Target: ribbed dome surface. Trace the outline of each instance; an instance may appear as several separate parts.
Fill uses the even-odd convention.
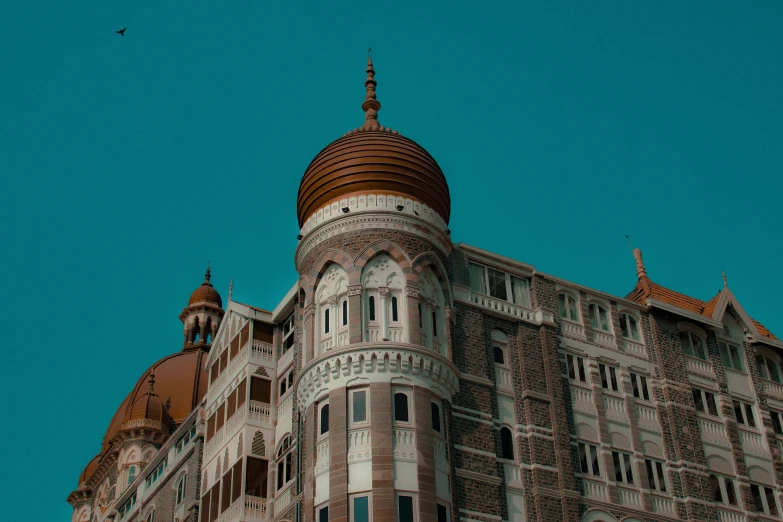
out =
[[[304,174],[298,193],[297,210],[300,227],[313,214],[329,203],[354,193],[394,194],[410,197],[430,207],[448,223],[450,212],[450,196],[446,179],[434,158],[424,149],[412,140],[388,131],[365,131],[351,133],[331,143],[314,158]]]
[[[153,393],[146,393],[135,401],[129,413],[126,417],[126,422],[130,421],[146,419],[161,422],[167,425],[170,418],[166,410],[159,397]]]
[[[99,466],[100,460],[100,455],[97,455],[90,461],[81,474],[79,478],[78,487],[80,487],[85,482],[92,476]]]
[[[188,306],[189,306],[195,303],[206,302],[216,304],[222,308],[222,298],[214,287],[210,283],[205,282],[192,293],[189,299]]]
[[[121,428],[123,423],[134,414],[134,409],[148,392],[149,373],[154,367],[155,379],[155,391],[164,407],[169,401],[168,415],[177,423],[182,422],[203,398],[207,388],[208,378],[205,366],[208,352],[200,347],[179,352],[166,357],[157,362],[140,377],[133,390],[124,400],[113,417],[105,435],[101,452],[104,453],[108,448],[108,444]]]

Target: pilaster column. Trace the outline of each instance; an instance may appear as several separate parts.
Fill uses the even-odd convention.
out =
[[[380,300],[380,312],[381,334],[382,340],[387,341],[389,340],[389,333],[388,326],[389,322],[388,313],[389,308],[388,304],[390,296],[388,287],[382,287],[378,289]]]
[[[419,287],[406,286],[405,290],[407,314],[407,325],[408,339],[411,344],[423,345],[422,338],[422,334],[420,326],[420,317],[418,308],[419,302]]]
[[[327,301],[330,312],[329,322],[330,334],[332,338],[332,344],[331,342],[332,349],[337,347],[338,334],[337,329],[337,310],[338,296],[330,296]]]
[[[413,402],[416,436],[418,488],[419,519],[423,521],[437,520],[437,499],[435,469],[434,442],[432,425],[431,398],[432,394],[427,388],[415,387],[413,391]]]
[[[362,321],[362,302],[361,298],[362,290],[362,285],[352,285],[348,287],[349,326],[348,343],[350,344],[362,342],[363,331],[364,329]]]
[[[313,484],[315,480],[314,474],[315,456],[316,427],[315,404],[311,404],[307,409],[304,416],[303,442],[302,440],[303,458],[302,457],[303,468],[302,472],[304,488],[303,486],[303,522],[313,522],[315,517],[314,508],[314,488],[307,486]]]
[[[395,522],[394,475],[392,435],[392,425],[391,388],[389,383],[370,383],[370,410],[371,432],[372,464],[373,522]]]
[[[305,307],[304,316],[304,353],[305,351],[307,361],[312,360],[315,352],[315,327],[314,329],[316,307],[315,303],[311,303]]]
[[[342,387],[329,392],[329,445],[330,459],[329,482],[329,522],[348,522],[348,479],[347,456],[347,389]]]

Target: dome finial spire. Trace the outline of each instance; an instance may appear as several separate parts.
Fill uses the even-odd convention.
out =
[[[154,372],[155,368],[153,367],[151,371],[150,371],[148,383],[149,383],[149,394],[151,395],[155,395],[154,388],[155,379],[155,375]]]
[[[366,90],[366,98],[362,105],[362,109],[365,113],[365,124],[359,129],[365,131],[377,131],[382,129],[377,119],[377,114],[380,109],[381,105],[376,98],[376,89],[377,83],[374,79],[375,72],[373,66],[371,55],[371,48],[368,48],[368,52],[367,77],[364,83]]]
[[[207,285],[211,286],[211,281],[210,283],[211,275],[211,271],[210,267],[211,265],[209,261],[208,260],[208,265],[205,274],[205,280],[203,284],[203,285]]]
[[[642,251],[638,248],[633,249],[633,254],[636,261],[637,275],[638,279],[648,278],[645,266],[642,259]]]

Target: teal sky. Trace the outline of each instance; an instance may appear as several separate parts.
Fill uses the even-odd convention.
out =
[[[366,48],[373,47],[381,122],[419,142],[438,160],[451,186],[453,238],[532,264],[541,271],[622,296],[635,286],[634,263],[624,234],[643,250],[651,279],[698,298],[710,299],[722,285],[721,269],[747,312],[781,336],[781,174],[783,170],[783,2],[511,2],[507,3],[413,2],[263,2],[255,0],[170,2],[37,2],[6,0],[0,4],[0,269],[8,295],[1,309],[6,335],[2,372],[2,475],[0,510],[6,520],[64,520],[72,514],[65,501],[84,465],[96,454],[111,416],[140,374],[156,360],[181,348],[182,334],[178,316],[211,260],[215,284],[227,301],[228,281],[233,277],[236,300],[271,309],[295,281],[296,193],[303,170],[322,147],[361,123]],[[128,26],[124,38],[113,31]]]

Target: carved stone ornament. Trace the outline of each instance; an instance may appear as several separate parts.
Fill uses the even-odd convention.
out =
[[[406,296],[410,297],[417,298],[420,296],[420,289],[417,287],[410,286],[406,286],[405,288],[405,292]]]
[[[379,294],[382,299],[386,299],[388,296],[389,292],[389,288],[387,287],[379,287],[378,290]]]
[[[309,303],[304,309],[304,316],[306,317],[312,315],[314,315],[316,311],[316,307],[315,303]]]
[[[338,301],[338,297],[336,296],[331,296],[327,298],[327,303],[330,305],[334,306],[336,305]]]
[[[363,289],[362,285],[358,284],[360,285],[352,285],[348,286],[348,296],[352,296],[361,295]]]

